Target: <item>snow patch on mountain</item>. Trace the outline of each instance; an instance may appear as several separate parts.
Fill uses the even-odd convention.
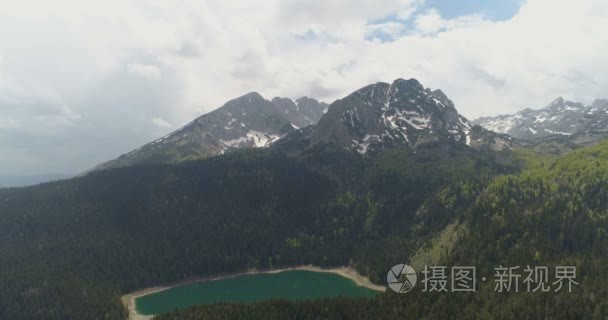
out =
[[[537,110],[527,109],[523,110],[511,115],[502,115],[494,117],[483,117],[472,122],[478,124],[487,129],[496,132],[508,134],[516,138],[527,140],[537,138],[542,138],[554,135],[571,135],[578,132],[583,132],[589,130],[604,130],[608,129],[608,100],[602,99],[598,99],[590,106],[586,107],[582,104],[565,100],[561,97],[554,100],[545,107]]]
[[[354,150],[362,154],[378,151],[385,147],[400,145],[405,145],[410,148],[415,149],[422,145],[435,142],[448,141],[464,144],[470,141],[469,132],[472,125],[466,118],[458,114],[452,102],[439,90],[433,91],[424,87],[415,79],[406,80],[400,78],[392,83],[379,83],[362,88],[345,98],[337,101],[331,105],[326,116],[319,122],[320,132],[313,140],[328,141],[334,140],[348,149]],[[335,122],[341,123],[343,129],[336,127]]]

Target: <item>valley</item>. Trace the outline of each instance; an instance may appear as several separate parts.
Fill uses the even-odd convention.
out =
[[[80,1],[0,0],[0,320],[608,320],[608,30],[608,0],[385,0],[161,1],[139,0]]]
[[[263,271],[255,271],[199,279],[165,287],[145,289],[121,297],[129,309],[129,319],[142,319],[151,314],[157,314],[173,310],[177,308],[183,309],[190,306],[215,302],[232,303],[242,303],[278,299],[299,300],[318,299],[324,297],[355,296],[374,296],[374,291],[383,292],[387,289],[382,286],[375,285],[352,269],[347,267],[326,269],[312,266],[300,266],[296,267]]]
[[[448,312],[467,319],[482,314],[511,319],[514,307],[529,317],[582,317],[607,307],[603,269],[607,246],[608,141],[600,138],[577,146],[575,141],[553,141],[563,152],[546,152],[532,144],[470,124],[441,92],[424,88],[416,79],[369,85],[331,104],[317,124],[295,129],[267,147],[242,147],[210,157],[157,163],[145,161],[112,168],[99,168],[76,178],[24,188],[0,189],[0,319],[126,319],[133,311],[124,295],[145,288],[158,288],[250,270],[281,270],[309,264],[325,270],[347,265],[349,276],[359,274],[375,286],[385,286],[387,270],[398,263],[473,265],[486,275],[498,264],[576,265],[584,275],[579,279],[581,292],[528,295],[503,295],[493,292],[493,283],[480,283],[476,292],[450,296],[450,301],[440,294],[398,293],[388,291],[369,297],[324,297],[308,301],[267,296],[254,303],[232,303],[223,299],[177,311],[169,304],[156,319],[217,319],[232,318],[273,319],[297,318],[312,314],[327,318],[390,319],[396,314],[439,317]],[[177,134],[174,145],[183,143]]]

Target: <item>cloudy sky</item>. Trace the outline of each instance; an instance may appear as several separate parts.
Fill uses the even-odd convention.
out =
[[[306,95],[330,102],[367,84],[399,78],[416,78],[427,87],[442,89],[455,103],[460,112],[469,118],[513,112],[528,107],[542,107],[558,96],[588,104],[595,98],[608,97],[608,2],[604,0],[277,0],[252,1],[230,0],[114,0],[94,1],[72,0],[0,0],[0,175],[80,172],[166,134],[202,114],[221,106],[225,101],[250,91],[257,91],[268,98],[279,95],[295,98]]]

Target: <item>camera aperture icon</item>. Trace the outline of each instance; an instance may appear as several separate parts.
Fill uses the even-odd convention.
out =
[[[404,264],[399,264],[392,267],[389,271],[387,275],[387,283],[390,288],[394,291],[398,293],[405,293],[411,291],[415,287],[417,280],[417,276],[416,272],[413,268],[408,265]]]

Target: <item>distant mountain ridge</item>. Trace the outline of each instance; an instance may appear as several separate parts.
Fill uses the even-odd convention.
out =
[[[305,97],[293,101],[288,98],[275,98],[271,101],[267,100],[256,92],[251,92],[228,102],[221,107],[196,119],[175,132],[98,166],[94,169],[104,169],[142,164],[167,163],[173,163],[188,160],[202,159],[221,154],[232,149],[244,148],[267,147],[274,142],[288,133],[298,128],[314,124],[327,109],[327,104]]]
[[[459,114],[454,105],[441,90],[433,90],[426,88],[415,79],[398,79],[389,84],[382,82],[366,86],[331,104],[328,111],[315,127],[291,134],[278,144],[283,145],[292,144],[299,148],[311,148],[320,144],[331,144],[364,154],[374,154],[388,147],[405,146],[413,150],[425,145],[436,143],[447,143],[476,148],[487,147],[497,150],[508,148],[513,142],[510,137],[494,134],[479,127],[475,127],[463,116]]]
[[[494,270],[497,265],[524,266],[530,263],[549,266],[548,294],[525,294],[524,284],[517,290],[497,294],[494,281],[478,281],[476,292],[447,299],[434,294],[380,294],[374,298],[334,298],[292,302],[281,300],[242,304],[217,303],[159,315],[157,319],[279,319],[314,318],[383,319],[442,319],[448,314],[465,319],[601,319],[608,309],[605,269],[608,245],[608,142],[597,132],[555,135],[526,142],[470,124],[441,91],[424,88],[417,80],[399,80],[369,85],[331,104],[317,124],[296,129],[284,114],[299,115],[291,109],[284,109],[252,92],[121,159],[127,164],[172,162],[196,158],[204,143],[217,145],[221,156],[169,165],[135,165],[115,170],[99,170],[70,179],[24,188],[0,188],[0,319],[37,320],[128,319],[130,310],[119,296],[132,292],[195,279],[258,270],[272,270],[307,264],[328,268],[347,265],[380,286],[386,283],[386,271],[406,258],[417,271],[424,265],[474,265],[483,272]],[[553,266],[575,267],[573,292],[557,283]],[[281,99],[283,108],[304,107]],[[557,109],[576,108],[568,104]]]
[[[398,79],[390,83],[381,82],[366,86],[329,105],[307,97],[294,100],[276,97],[269,102],[256,92],[252,92],[228,102],[223,106],[198,118],[177,131],[106,163],[100,165],[95,169],[103,169],[141,164],[168,163],[200,159],[218,155],[230,150],[244,148],[265,148],[282,139],[279,147],[285,149],[290,153],[299,153],[320,144],[330,144],[363,154],[376,154],[386,147],[405,146],[413,150],[429,144],[453,144],[463,146],[501,150],[517,145],[516,141],[507,135],[498,134],[475,126],[457,111],[453,103],[442,91],[426,88],[416,79]]]
[[[597,99],[589,106],[585,106],[581,103],[571,102],[559,97],[545,107],[538,110],[526,109],[510,115],[501,115],[494,117],[484,117],[474,120],[473,123],[480,125],[489,130],[506,134],[518,139],[528,140],[547,137],[553,135],[570,135],[580,132],[604,130],[608,129],[608,99]]]
[[[43,174],[41,175],[0,175],[0,188],[17,187],[21,187],[35,185],[43,183],[66,179],[71,177],[74,175],[66,174]]]

